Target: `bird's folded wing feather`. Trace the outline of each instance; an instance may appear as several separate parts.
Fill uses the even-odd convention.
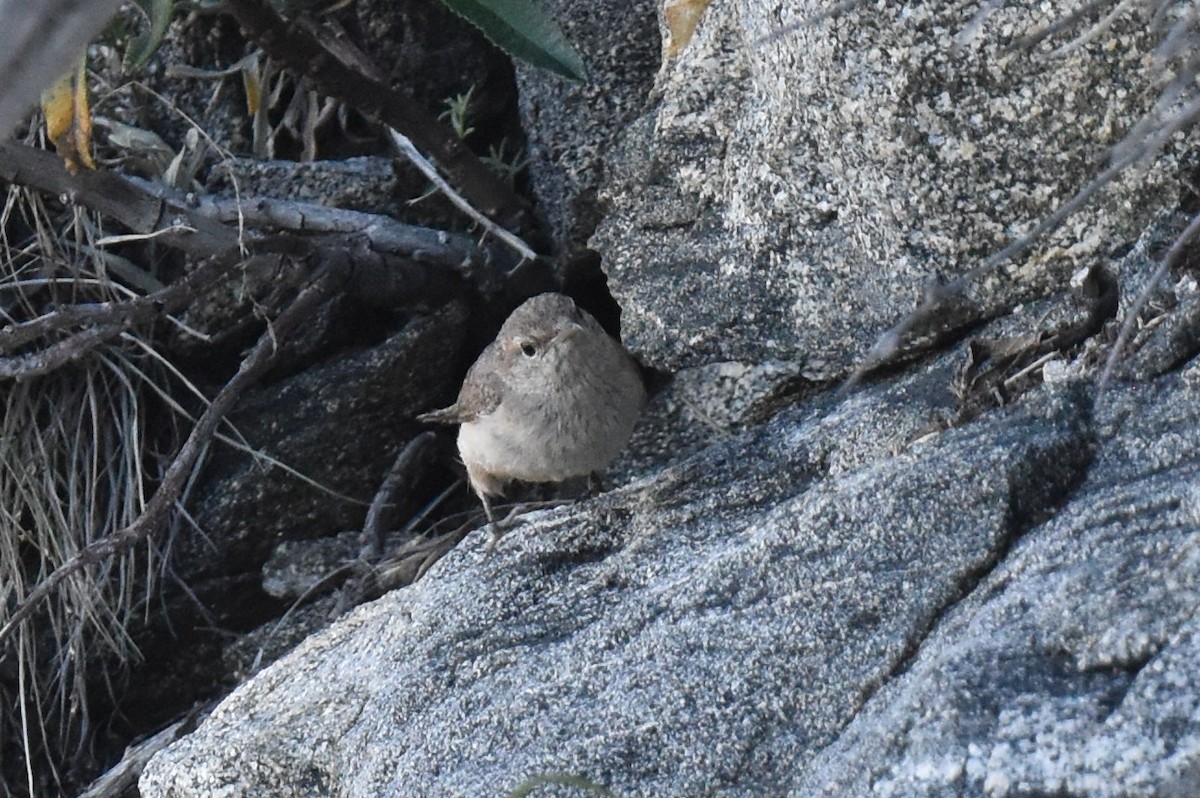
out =
[[[417,420],[428,423],[457,424],[469,422],[494,411],[500,403],[502,394],[502,384],[497,371],[497,361],[500,356],[500,350],[494,342],[486,348],[468,372],[457,400],[453,405],[417,416]]]

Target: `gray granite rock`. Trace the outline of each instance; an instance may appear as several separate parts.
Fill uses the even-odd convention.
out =
[[[396,198],[396,172],[389,158],[363,156],[339,160],[324,160],[309,162],[232,158],[221,162],[213,168],[207,186],[209,191],[233,196],[235,187],[240,196],[283,198],[317,203],[325,206],[390,215],[394,218],[403,218],[401,203]]]
[[[550,772],[577,772],[624,795],[779,793],[800,782],[807,762],[834,741],[875,690],[908,662],[919,641],[1010,545],[1083,479],[1093,454],[1087,408],[1066,388],[995,419],[906,444],[941,402],[947,363],[862,396],[824,415],[793,411],[647,479],[579,507],[543,514],[512,533],[490,557],[476,535],[438,564],[423,581],[357,611],[234,693],[197,732],[156,759],[142,779],[143,795],[203,795],[220,786],[226,795],[290,795],[305,784],[321,795],[501,794],[527,778]]]
[[[803,795],[945,796],[950,795],[1189,796],[1200,794],[1200,693],[1196,681],[1200,652],[1200,432],[1200,371],[1194,365],[1186,373],[1112,394],[1095,419],[1096,456],[1085,477],[1052,519],[1021,539],[966,600],[954,607],[906,665],[904,674],[890,683],[812,764],[797,789]]]
[[[596,196],[603,182],[605,157],[630,121],[645,112],[646,99],[659,65],[659,38],[655,22],[655,3],[647,0],[579,4],[570,0],[551,0],[539,4],[555,19],[583,59],[590,77],[587,83],[577,84],[522,63],[516,68],[521,114],[528,138],[529,172],[539,212],[546,220],[557,247],[566,261],[580,256],[579,251],[602,217]]]
[[[654,21],[655,5],[652,0],[622,0],[584,4],[570,0],[549,0],[540,4],[551,15],[580,54],[588,71],[588,83],[578,84],[528,65],[516,64],[517,88],[521,104],[521,118],[528,137],[529,175],[540,216],[544,217],[558,253],[559,277],[569,282],[580,276],[580,264],[585,264],[583,272],[595,269],[595,257],[583,248],[602,216],[598,195],[604,177],[605,159],[629,121],[646,112],[647,96],[659,66],[659,34]]]
[[[195,733],[157,757],[142,777],[143,796],[294,795],[394,796],[502,794],[539,773],[578,773],[623,795],[1191,795],[1200,785],[1200,694],[1196,689],[1200,435],[1200,370],[1114,391],[1093,419],[1088,386],[1072,383],[1041,388],[1013,409],[967,426],[911,440],[942,408],[949,363],[939,362],[920,375],[868,390],[824,414],[793,411],[649,478],[577,507],[537,514],[507,537],[491,557],[475,534],[415,585],[361,608],[235,692]]]
[[[624,133],[602,192],[611,209],[592,240],[623,310],[624,337],[647,364],[669,370],[726,361],[798,360],[839,376],[918,299],[928,279],[963,274],[1061,206],[1095,175],[1109,151],[1152,106],[1170,71],[1148,57],[1166,30],[1148,20],[1163,5],[1167,23],[1181,7],[1153,3],[1128,6],[1106,32],[1064,53],[1057,50],[1085,32],[1088,19],[1031,48],[1014,47],[1018,39],[1067,16],[1079,4],[1064,2],[1000,2],[974,37],[955,47],[977,10],[973,5],[938,3],[863,3],[781,34],[781,30],[833,5],[812,1],[713,0],[689,45],[659,75],[656,107]],[[1154,212],[1175,207],[1190,140],[1180,136],[1143,171],[1128,174],[1037,247],[1033,256],[971,285],[977,320],[1025,299],[1058,290],[1075,271],[1133,242]]]

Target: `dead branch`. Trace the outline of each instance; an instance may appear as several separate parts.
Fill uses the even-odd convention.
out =
[[[494,236],[515,250],[522,257],[522,263],[536,259],[538,254],[517,236],[497,225],[477,210],[446,181],[441,176],[434,165],[424,157],[409,138],[389,127],[387,131],[393,146],[424,174],[429,181],[461,211],[486,230],[488,234]]]
[[[231,225],[240,222],[256,229],[298,233],[309,237],[333,234],[362,236],[370,250],[383,254],[398,256],[420,263],[461,270],[465,276],[473,275],[481,260],[479,249],[470,237],[402,223],[381,215],[337,208],[310,202],[262,197],[237,198],[210,196],[188,198],[178,190],[138,178],[128,178],[131,183],[163,201],[186,205],[189,220],[196,217]]]
[[[375,565],[383,555],[387,530],[394,525],[399,513],[396,501],[401,492],[410,488],[433,454],[437,437],[435,432],[427,431],[412,439],[399,454],[375,495],[366,516],[361,534],[359,555],[350,566],[351,574],[340,596],[334,611],[336,617],[357,603],[375,587]]]
[[[1186,247],[1200,231],[1200,214],[1197,214],[1174,241],[1159,266],[1155,271],[1128,311],[1117,338],[1106,360],[1098,385],[1098,393],[1103,394],[1108,386],[1117,360],[1123,351],[1143,309],[1151,296],[1171,269],[1173,268]]]
[[[1146,115],[1111,151],[1112,159],[1108,167],[1094,177],[1056,210],[1045,217],[1026,234],[985,259],[981,264],[944,285],[927,291],[918,307],[879,337],[862,361],[838,391],[838,397],[843,398],[871,371],[889,360],[899,352],[905,336],[923,322],[938,313],[947,299],[961,294],[968,285],[1029,249],[1046,234],[1056,229],[1065,221],[1087,205],[1095,195],[1141,159],[1161,150],[1178,131],[1190,128],[1200,117],[1200,97],[1191,99],[1162,121]]]
[[[105,342],[119,335],[122,329],[120,325],[109,324],[92,327],[81,331],[61,341],[29,354],[25,355],[0,358],[0,378],[15,379],[26,379],[48,373],[89,353]]]
[[[148,295],[127,300],[63,306],[37,318],[0,329],[0,378],[26,378],[43,374],[76,360],[135,324],[147,323],[157,316],[179,312],[221,282],[254,253],[314,254],[350,293],[381,305],[402,306],[452,293],[464,278],[486,293],[496,290],[501,272],[489,268],[489,258],[469,238],[400,223],[385,217],[306,203],[267,199],[194,198],[168,187],[103,171],[69,174],[60,159],[48,152],[10,141],[0,143],[0,179],[66,198],[112,219],[138,234],[153,235],[155,241],[206,261],[172,284]],[[18,354],[18,350],[51,333],[75,332],[34,352]],[[238,222],[259,226],[250,237],[240,236]],[[263,230],[281,230],[285,235],[263,237]]]
[[[118,798],[136,783],[146,765],[155,754],[183,736],[185,727],[194,724],[198,716],[206,713],[212,707],[192,708],[180,719],[148,738],[134,745],[128,746],[120,761],[92,783],[78,798]]]
[[[432,454],[436,433],[426,430],[408,443],[398,456],[385,479],[378,489],[369,509],[364,524],[362,536],[362,552],[377,558],[382,556],[387,529],[394,524],[397,514],[396,498],[402,489],[410,488]]]
[[[177,281],[156,292],[122,301],[111,301],[61,306],[43,316],[0,328],[0,353],[9,353],[48,334],[86,325],[116,329],[109,338],[134,324],[147,322],[161,315],[177,312],[197,299],[230,274],[245,259],[240,250],[235,249],[221,257],[208,259]],[[8,364],[16,358],[0,358],[0,377],[17,376]],[[257,249],[261,251],[267,248],[260,245]]]
[[[82,170],[76,175],[70,174],[55,154],[11,141],[0,142],[0,180],[56,196],[62,196],[75,203],[91,209],[135,232],[145,234],[166,231],[155,240],[196,257],[222,255],[240,243],[237,232],[216,221],[191,213],[183,201],[153,196],[114,172]]]

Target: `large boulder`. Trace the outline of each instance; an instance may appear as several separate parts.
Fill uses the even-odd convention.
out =
[[[1168,375],[1151,385],[1116,390],[1095,414],[1087,385],[1072,380],[1037,390],[1013,409],[963,427],[912,438],[952,402],[944,389],[954,365],[945,357],[919,375],[874,388],[823,414],[800,408],[586,505],[537,515],[486,554],[482,533],[470,537],[418,583],[361,608],[234,692],[197,731],[155,758],[141,780],[145,796],[404,796],[502,794],[534,776],[575,773],[626,796],[736,794],[1003,794],[1003,789],[1076,795],[1189,794],[1200,787],[1200,698],[1193,681],[1200,587],[1196,542],[1200,425],[1196,375]]]
[[[1150,24],[1150,15],[1170,16],[1169,4],[1138,4],[1116,17],[1110,28],[1062,53],[1059,48],[1089,31],[1087,17],[1035,46],[1020,41],[1070,15],[1075,3],[997,3],[974,36],[963,36],[975,11],[948,3],[857,3],[830,15],[828,2],[713,0],[692,39],[659,78],[660,104],[625,132],[602,193],[611,209],[593,239],[623,313],[624,337],[648,364],[668,370],[720,361],[799,360],[837,377],[903,312],[914,308],[929,280],[962,275],[1061,207],[1099,172],[1112,148],[1152,109],[1172,71],[1151,57],[1169,19]],[[972,284],[973,318],[986,318],[1025,299],[1058,289],[1075,270],[1129,247],[1155,212],[1176,207],[1188,141],[1178,136],[1163,153],[1115,182],[1058,230],[1042,239],[1033,255]]]

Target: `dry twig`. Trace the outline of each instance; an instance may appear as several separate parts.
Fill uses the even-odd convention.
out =
[[[382,556],[387,529],[394,523],[397,513],[395,499],[403,488],[410,488],[432,453],[436,435],[433,431],[425,431],[409,442],[397,457],[387,476],[377,491],[364,522],[361,552],[377,558]]]

